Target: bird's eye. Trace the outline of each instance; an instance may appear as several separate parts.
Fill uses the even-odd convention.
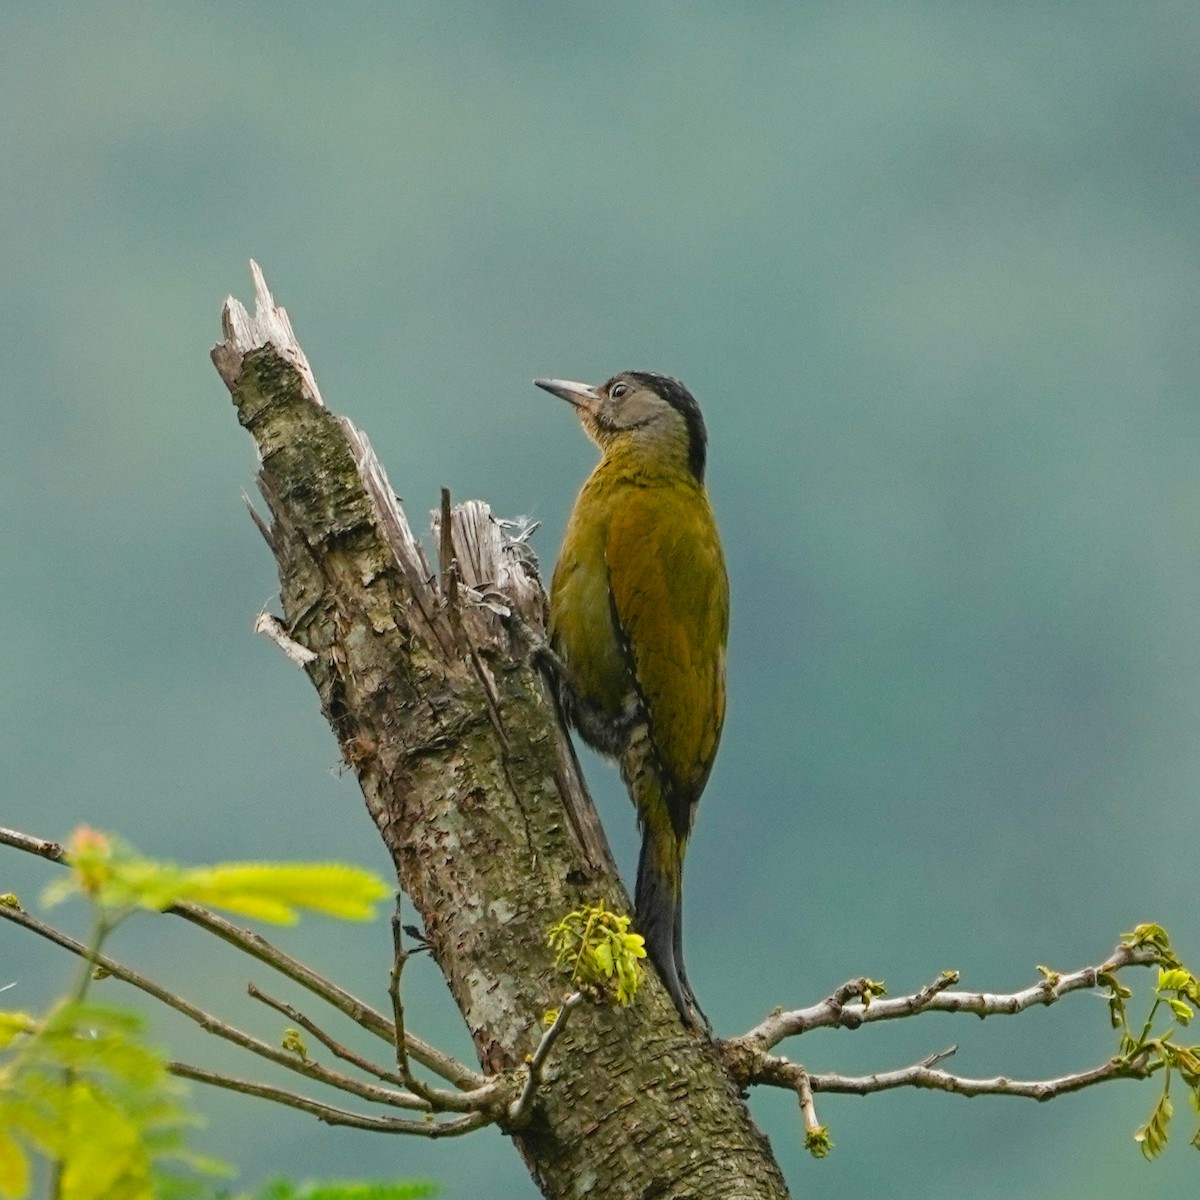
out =
[[[630,388],[628,384],[624,382],[617,382],[610,390],[609,394],[611,399],[620,399],[629,393]]]

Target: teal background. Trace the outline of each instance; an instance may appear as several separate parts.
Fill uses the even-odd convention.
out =
[[[563,407],[529,385],[536,374],[597,380],[628,366],[679,374],[703,404],[711,433],[710,481],[734,584],[729,720],[689,860],[689,972],[720,1034],[740,1032],[772,1006],[809,1003],[861,972],[907,992],[951,966],[974,988],[1005,991],[1031,982],[1037,962],[1067,970],[1100,959],[1135,921],[1162,920],[1193,965],[1200,959],[1195,873],[1200,742],[1200,424],[1196,303],[1200,278],[1200,11],[1194,3],[513,4],[481,3],[16,5],[0,16],[0,610],[6,635],[0,694],[0,822],[57,838],[83,820],[180,860],[337,857],[388,868],[305,679],[249,627],[275,586],[271,560],[241,507],[254,459],[208,357],[225,293],[250,296],[246,258],[258,258],[308,352],[328,403],[367,429],[418,526],[443,485],[544,522],[535,544],[548,565],[593,452]],[[1153,1087],[1124,1082],[1050,1104],[912,1093],[819,1100],[837,1150],[818,1164],[802,1153],[794,1102],[780,1092],[751,1098],[797,1196],[876,1194],[925,1200],[1191,1194],[1200,1170],[1183,1097],[1167,1157],[1147,1166],[1129,1138],[1153,1105]],[[267,1176],[432,1175],[450,1199],[529,1200],[535,1189],[501,1135],[439,1145],[329,1130],[298,1114],[194,1088],[209,1121],[200,1144],[238,1162],[245,1185]],[[1103,1062],[1115,1045],[1102,1000],[1086,995],[1008,1023],[941,1019],[809,1037],[787,1049],[814,1068],[856,1072],[900,1066],[957,1041],[961,1074],[1050,1075]],[[273,1037],[282,1023],[244,997],[245,980],[299,998],[177,921],[144,918],[113,947],[215,1011]],[[277,939],[379,1003],[384,1000],[388,932],[312,919]],[[61,990],[73,964],[18,930],[0,926],[4,1003],[33,1009]],[[431,964],[413,968],[409,1019],[422,1035],[465,1052],[467,1042]],[[159,1014],[154,1034],[179,1056],[261,1079],[278,1075]],[[626,871],[636,854],[632,817],[613,771],[587,761],[606,823]],[[0,884],[31,898],[54,871],[11,851],[0,858]]]

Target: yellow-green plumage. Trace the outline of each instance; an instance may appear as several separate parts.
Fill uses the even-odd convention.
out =
[[[695,1024],[700,1015],[682,964],[680,903],[683,857],[696,806],[715,757],[725,711],[725,651],[728,627],[728,585],[716,524],[703,486],[704,426],[694,400],[674,379],[627,371],[597,389],[552,380],[539,383],[577,405],[587,433],[600,445],[604,457],[580,492],[570,520],[551,588],[550,640],[562,669],[563,708],[586,742],[619,761],[644,834],[637,889],[638,922],[651,955],[684,1018]]]

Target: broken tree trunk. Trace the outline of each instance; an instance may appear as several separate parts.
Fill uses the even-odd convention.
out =
[[[240,421],[256,441],[261,463],[258,482],[273,519],[262,529],[277,560],[283,615],[273,634],[307,673],[395,864],[400,884],[419,912],[432,950],[474,1040],[483,1070],[493,1074],[519,1067],[539,1042],[544,1011],[560,1005],[566,986],[547,946],[547,929],[567,912],[598,900],[621,913],[631,909],[545,682],[531,658],[528,631],[543,629],[544,597],[532,554],[520,539],[509,538],[481,502],[454,508],[436,572],[430,567],[370,446],[355,426],[325,409],[302,350],[256,268],[257,312],[253,318],[231,297],[224,308],[225,340],[213,350],[213,361],[231,391]],[[551,1051],[530,1123],[508,1132],[547,1197],[622,1200],[632,1197],[779,1199],[788,1195],[777,1166],[708,1040],[685,1029],[652,969],[632,1008],[582,1004]]]

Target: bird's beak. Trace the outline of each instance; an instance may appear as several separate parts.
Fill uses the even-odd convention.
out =
[[[599,401],[600,397],[596,387],[577,382],[558,379],[540,378],[534,380],[535,385],[565,400],[577,408],[590,412]]]

